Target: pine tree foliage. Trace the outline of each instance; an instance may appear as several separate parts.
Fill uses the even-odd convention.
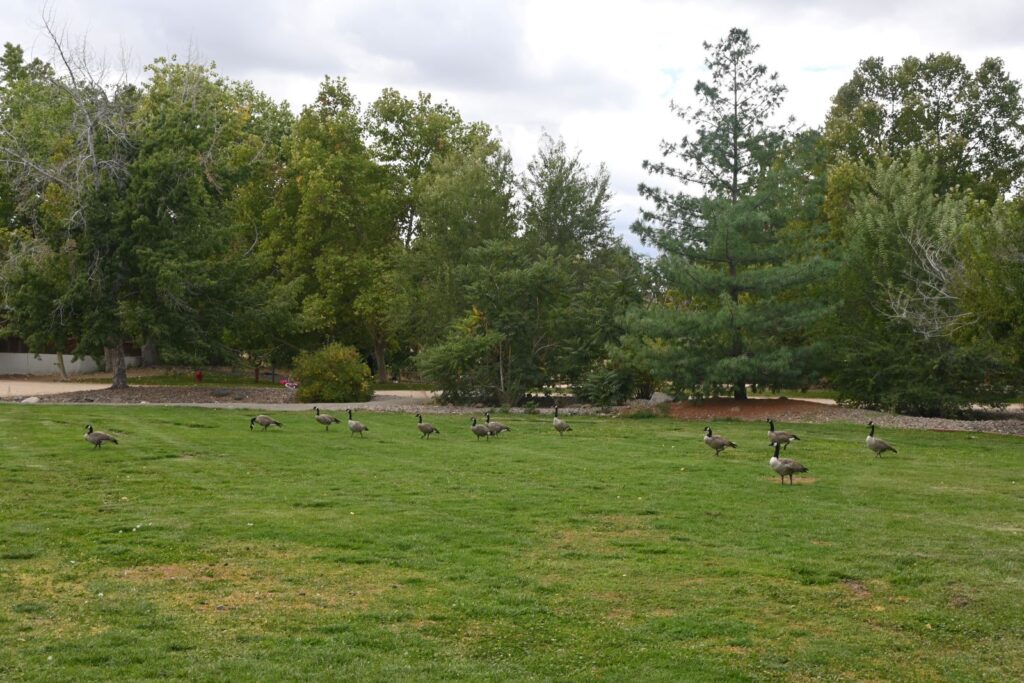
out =
[[[648,171],[683,186],[670,189],[641,184],[640,193],[654,205],[632,228],[644,241],[662,251],[658,265],[665,293],[656,305],[631,315],[629,351],[661,378],[672,381],[678,393],[715,394],[728,385],[736,398],[746,398],[746,384],[797,386],[807,381],[813,348],[801,335],[826,310],[791,293],[822,276],[822,264],[814,258],[803,259],[782,236],[785,223],[783,188],[792,188],[792,167],[786,167],[782,153],[788,138],[786,126],[773,123],[786,89],[766,67],[753,61],[758,47],[744,30],[734,29],[716,45],[706,44],[711,81],[696,83],[696,109],[674,108],[683,121],[694,128],[695,134],[662,145],[663,161],[644,164]]]

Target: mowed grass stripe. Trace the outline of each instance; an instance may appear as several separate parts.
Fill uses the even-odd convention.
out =
[[[414,415],[357,413],[371,429],[362,439],[343,428],[325,432],[309,413],[277,413],[285,428],[250,432],[247,421],[255,412],[157,407],[0,406],[0,473],[0,678],[15,680],[291,680],[332,677],[365,680],[787,680],[797,679],[1008,680],[1024,677],[1021,562],[1024,521],[1021,439],[1004,436],[878,429],[901,453],[877,458],[866,448],[861,424],[777,425],[802,437],[784,453],[811,468],[792,488],[769,470],[766,424],[722,421],[712,427],[740,445],[717,458],[701,441],[704,423],[567,416],[575,431],[559,437],[548,416],[493,415],[513,431],[478,443],[466,415],[430,415],[441,434],[420,440]],[[88,421],[122,440],[94,450],[81,436]]]

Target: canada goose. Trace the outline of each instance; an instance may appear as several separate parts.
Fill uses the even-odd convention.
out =
[[[553,421],[553,428],[562,436],[567,431],[572,431],[571,426],[565,421],[558,417],[558,407],[556,404]]]
[[[774,454],[769,462],[771,468],[780,475],[783,485],[788,474],[792,486],[793,483],[793,474],[796,473],[808,472],[807,468],[795,460],[779,458],[780,442],[774,443]]]
[[[703,439],[704,443],[715,451],[716,456],[720,455],[721,451],[729,447],[736,449],[737,445],[733,442],[726,439],[720,436],[713,436],[711,426],[706,426],[704,431],[705,435]]]
[[[263,431],[266,431],[269,426],[274,425],[272,426],[282,427],[283,425],[279,422],[268,416],[260,414],[250,420],[250,430],[253,429],[254,424],[259,424],[263,427]]]
[[[352,414],[352,409],[347,409],[348,417],[347,424],[353,436],[356,432],[362,437],[364,432],[369,431],[367,427],[362,423],[353,419]]]
[[[93,426],[88,423],[86,433],[84,434],[84,438],[91,443],[94,444],[94,448],[98,448],[102,446],[102,443],[108,441],[118,445],[118,440],[109,434],[102,432],[94,431]]]
[[[487,426],[477,424],[477,419],[473,416],[471,423],[471,430],[477,437],[479,441],[479,437],[485,437],[489,438],[491,432]]]
[[[866,446],[875,453],[876,457],[880,457],[883,452],[890,451],[894,453],[898,453],[898,451],[886,442],[874,436],[875,426],[872,421],[869,421],[868,425],[870,429],[868,436],[866,438]]]
[[[440,434],[439,430],[429,423],[424,423],[421,413],[416,413],[416,417],[418,418],[418,428],[421,433],[421,438],[429,438],[429,435],[433,433]]]
[[[510,428],[502,423],[498,422],[491,422],[489,413],[485,413],[486,427],[491,435],[497,436],[504,431],[510,431]]]
[[[315,415],[315,420],[319,423],[325,426],[325,431],[329,431],[330,424],[340,423],[339,419],[331,415],[326,414],[322,414],[318,407],[314,407]]]
[[[770,428],[769,433],[770,441],[772,445],[778,444],[782,444],[783,448],[787,448],[789,443],[795,440],[800,440],[799,437],[792,433],[783,431],[775,431],[774,423],[771,418],[766,418]]]

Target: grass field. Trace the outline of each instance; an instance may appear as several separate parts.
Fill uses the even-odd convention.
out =
[[[502,681],[1023,680],[1024,661],[1024,440],[992,435],[881,430],[900,454],[876,460],[864,446],[862,425],[778,425],[802,436],[788,452],[811,469],[791,488],[769,470],[764,423],[718,422],[715,428],[742,447],[717,458],[699,441],[702,425],[662,419],[569,418],[575,431],[561,439],[544,416],[500,415],[513,431],[487,443],[470,435],[467,416],[430,416],[443,434],[421,441],[412,415],[361,413],[371,432],[361,439],[342,429],[325,433],[309,414],[281,413],[282,431],[249,431],[249,413],[231,410],[78,406],[0,406],[0,680],[253,680]],[[86,423],[117,435],[121,443],[95,450],[81,437]]]

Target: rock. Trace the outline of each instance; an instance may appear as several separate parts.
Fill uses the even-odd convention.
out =
[[[671,402],[674,400],[673,397],[665,393],[656,391],[652,395],[648,402],[649,405],[653,406]]]
[[[21,400],[20,403],[27,404],[32,404],[39,403],[41,399],[37,396],[31,396]]]

